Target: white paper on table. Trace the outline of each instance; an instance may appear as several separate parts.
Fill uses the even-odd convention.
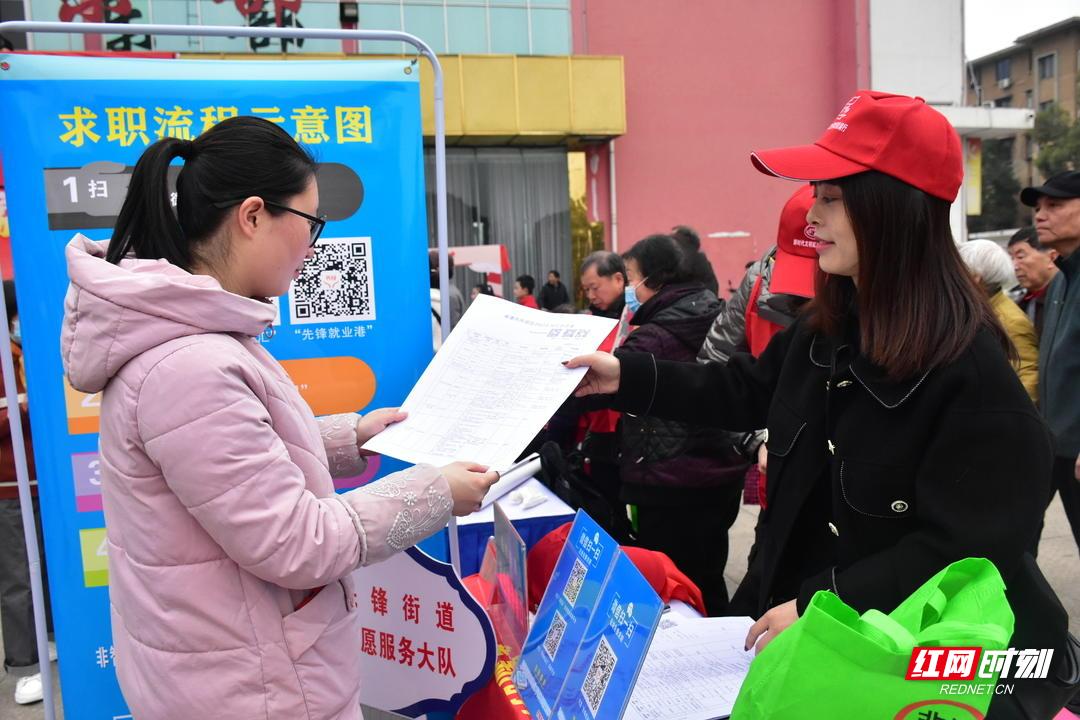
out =
[[[729,716],[754,654],[744,650],[745,637],[754,620],[748,617],[686,618],[665,612],[650,646],[624,715],[624,720],[711,720]]]
[[[567,370],[560,362],[596,350],[618,321],[589,315],[547,313],[486,295],[478,295],[401,406],[410,414],[406,420],[389,427],[364,444],[364,449],[410,462],[443,465],[459,460],[479,462],[499,471],[509,467],[579,383],[587,369]]]
[[[541,497],[544,501],[530,508],[510,502],[502,502],[503,506],[512,521],[529,520],[539,518],[550,518],[564,516],[570,522],[576,512],[560,499],[538,479],[532,477],[520,487],[521,491],[531,497]],[[490,524],[494,522],[494,514],[493,505],[489,505],[467,516],[458,518],[458,527],[486,523]]]
[[[492,485],[481,502],[481,509],[487,507],[538,474],[541,469],[541,462],[537,454],[534,453],[500,474],[499,480]]]

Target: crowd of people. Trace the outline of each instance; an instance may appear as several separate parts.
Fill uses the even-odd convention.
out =
[[[1057,491],[1080,547],[1080,382],[1080,251],[1080,172],[1066,172],[1021,192],[1021,201],[1034,208],[1034,227],[1017,233],[1007,250],[990,241],[954,242],[948,213],[963,177],[959,139],[945,118],[918,98],[861,91],[813,145],[756,152],[751,160],[762,173],[810,183],[796,191],[781,216],[777,246],[750,267],[740,289],[723,308],[701,282],[689,282],[694,257],[683,250],[678,272],[662,256],[680,254],[673,236],[646,237],[621,258],[631,332],[614,350],[574,358],[567,366],[589,368],[576,396],[621,413],[616,429],[619,452],[618,500],[634,507],[631,539],[668,553],[704,591],[709,612],[756,617],[746,645],[763,648],[800,616],[816,591],[829,589],[855,610],[890,610],[948,563],[970,556],[992,559],[1005,581],[1016,618],[1015,648],[1036,638],[1053,638],[1060,657],[1067,648],[1067,621],[1037,610],[1034,587],[1052,596],[1033,561],[1046,508]],[[756,494],[762,506],[746,573],[729,601],[722,590],[727,531],[738,507],[739,460],[764,474]],[[995,704],[1002,718],[1025,701],[1011,697]],[[728,443],[720,429],[750,434],[751,442]],[[581,269],[586,293],[598,289],[591,267]],[[1020,280],[1019,305],[1006,294]]]
[[[1080,206],[1080,172],[1066,172],[1020,193],[1035,219],[1003,248],[991,242],[954,243],[948,216],[963,176],[959,138],[943,116],[920,99],[863,90],[813,145],[758,151],[751,158],[759,172],[800,182],[778,214],[777,244],[751,263],[733,296],[723,299],[698,235],[686,225],[643,238],[622,255],[604,251],[587,256],[578,270],[586,311],[619,321],[598,352],[567,360],[585,379],[545,430],[610,509],[603,522],[621,541],[664,552],[700,587],[708,613],[753,616],[747,647],[762,648],[798,618],[815,592],[829,589],[857,611],[890,610],[948,563],[971,555],[991,559],[1007,582],[1017,618],[1013,646],[1047,634],[1048,618],[1030,610],[1022,592],[1042,580],[1033,564],[1044,512],[1056,491],[1080,546]],[[240,716],[358,718],[358,665],[330,661],[355,654],[356,614],[349,610],[349,573],[439,531],[451,514],[472,513],[497,474],[469,460],[437,468],[419,465],[352,492],[335,494],[331,477],[356,474],[365,462],[359,446],[404,415],[393,408],[315,419],[279,365],[254,338],[275,319],[267,298],[282,295],[314,249],[321,227],[313,158],[276,125],[256,118],[232,118],[192,140],[161,139],[140,157],[110,243],[75,238],[67,249],[70,286],[61,341],[67,378],[81,392],[102,392],[100,451],[117,677],[135,717]],[[725,580],[729,531],[744,500],[761,506],[746,575],[729,598]],[[554,313],[578,311],[558,271],[551,270],[541,288],[527,273],[515,278],[512,297],[520,304]],[[10,632],[5,593],[4,639],[7,662],[35,661],[24,632]],[[442,295],[435,254],[430,255],[432,332],[438,350]],[[301,652],[289,646],[290,623],[319,628]],[[178,159],[177,207],[168,204],[167,172]],[[461,292],[450,287],[451,325],[467,307]],[[210,652],[220,661],[194,666],[189,657]],[[483,281],[472,288],[472,297],[495,292]],[[155,691],[165,676],[171,691]]]

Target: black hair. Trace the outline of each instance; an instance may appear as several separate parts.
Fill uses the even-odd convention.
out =
[[[479,294],[494,296],[494,292],[493,288],[490,284],[486,283],[479,283],[474,285],[474,289],[476,289]]]
[[[7,312],[9,322],[14,318],[18,316],[17,300],[14,280],[6,279],[3,282],[3,288],[4,300]]]
[[[683,252],[674,238],[668,235],[657,234],[648,236],[638,242],[622,255],[625,260],[634,260],[638,266],[646,287],[655,290],[670,284],[688,282],[692,280]]]
[[[858,256],[858,285],[849,277],[817,272],[815,298],[807,304],[808,327],[834,337],[841,335],[845,319],[852,308],[857,306],[861,351],[893,379],[911,378],[955,360],[968,348],[981,328],[988,326],[1007,355],[1015,357],[1015,349],[962,260],[950,230],[950,202],[928,194],[900,180],[876,171],[869,171],[826,182],[841,187],[844,206],[854,234]]]
[[[671,235],[679,244],[684,250],[700,251],[701,245],[700,235],[691,227],[684,225],[677,225],[672,228]]]
[[[691,227],[684,225],[677,225],[672,230],[671,236],[677,243],[684,254],[684,261],[691,280],[701,283],[715,294],[719,294],[719,283],[711,263],[708,258],[701,250],[701,240],[699,234]]]
[[[579,274],[583,275],[591,267],[595,267],[597,274],[602,277],[610,277],[617,273],[621,274],[625,281],[626,275],[625,265],[621,256],[616,253],[608,251],[597,251],[587,256],[582,263]]]
[[[549,270],[549,275],[554,275],[557,280],[561,279],[561,277],[560,273],[556,270],[552,269],[553,270]]]
[[[517,277],[516,280],[519,285],[530,294],[532,294],[535,288],[535,280],[532,276],[525,274]]]
[[[429,284],[431,289],[440,289],[440,288],[438,249],[429,249],[428,253],[429,265]],[[448,279],[452,280],[454,276],[454,265],[452,255],[448,257]]]
[[[1007,248],[1022,243],[1028,243],[1032,249],[1040,252],[1044,252],[1048,249],[1039,241],[1036,229],[1032,226],[1027,226],[1016,231],[1010,238],[1007,244]]]
[[[261,118],[241,116],[226,119],[193,140],[163,138],[146,149],[135,166],[126,198],[120,211],[107,253],[107,261],[117,263],[132,252],[139,259],[162,259],[187,270],[208,254],[200,247],[218,232],[230,207],[252,196],[283,205],[291,198],[303,192],[314,177],[316,164],[312,156],[278,125]],[[175,158],[182,158],[184,163],[177,176],[175,211],[171,202],[168,178],[170,164]],[[279,216],[284,210],[266,205],[267,212]]]
[[[577,307],[570,303],[563,303],[553,308],[551,312],[558,314],[577,314],[579,311]]]

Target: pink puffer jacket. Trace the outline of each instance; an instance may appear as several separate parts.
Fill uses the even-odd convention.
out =
[[[71,385],[84,393],[102,391],[100,446],[103,501],[107,528],[113,635],[120,686],[136,720],[360,718],[358,598],[346,575],[359,566],[379,561],[444,527],[453,505],[446,480],[432,467],[420,465],[344,495],[334,494],[330,467],[342,476],[359,471],[354,414],[316,420],[279,364],[254,340],[275,318],[273,305],[228,293],[212,277],[192,275],[163,261],[125,261],[118,266],[104,261],[105,245],[77,235],[66,249],[70,280],[62,338],[64,367]],[[302,599],[321,586],[314,598],[295,611]]]

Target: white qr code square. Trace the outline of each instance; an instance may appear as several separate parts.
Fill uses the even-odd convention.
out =
[[[370,321],[376,319],[373,272],[370,237],[322,238],[316,247],[316,255],[305,264],[299,278],[294,281],[289,291],[290,323],[296,325],[336,322]]]
[[[603,700],[607,688],[617,662],[617,658],[606,638],[601,636],[599,644],[586,674],[585,680],[582,686],[582,692],[591,713],[595,717]]]
[[[556,610],[553,617],[543,643],[543,649],[550,659],[554,660],[559,648],[567,626],[567,620]]]
[[[575,563],[563,591],[563,595],[572,607],[576,602],[578,597],[587,572],[586,566],[582,563],[580,559],[575,559]]]

